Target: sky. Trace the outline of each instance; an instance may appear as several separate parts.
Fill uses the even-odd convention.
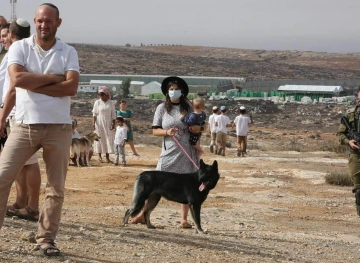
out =
[[[101,1],[81,0],[47,0],[56,5],[60,11],[60,16],[63,20],[57,35],[64,41],[70,43],[82,43],[124,45],[128,43],[132,45],[148,44],[175,44],[214,47],[222,47],[269,50],[294,50],[339,53],[360,52],[360,32],[359,27],[360,1],[356,0],[176,0],[105,0]],[[36,9],[45,0],[17,0],[16,8],[18,17],[28,20],[33,27],[33,20]],[[0,0],[0,14],[9,20],[11,7],[9,0]],[[34,26],[31,32],[35,32]]]

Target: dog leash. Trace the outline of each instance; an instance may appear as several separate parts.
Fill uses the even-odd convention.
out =
[[[188,158],[199,171],[199,167],[198,166],[192,159],[183,147],[179,142],[174,134],[172,137],[174,140],[182,150]],[[174,127],[177,129],[177,130],[179,134],[179,129],[178,127]]]

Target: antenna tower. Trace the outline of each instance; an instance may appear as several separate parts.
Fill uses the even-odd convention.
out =
[[[10,18],[11,22],[12,20],[16,20],[17,19],[16,10],[16,6],[17,0],[10,0],[11,6],[11,13]]]

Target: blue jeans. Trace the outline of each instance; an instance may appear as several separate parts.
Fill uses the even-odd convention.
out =
[[[114,164],[118,164],[119,162],[119,154],[121,154],[122,158],[122,163],[125,164],[126,164],[125,157],[125,148],[123,147],[119,144],[115,144],[114,148],[115,158]]]

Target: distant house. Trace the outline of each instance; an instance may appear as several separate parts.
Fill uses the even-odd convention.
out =
[[[105,86],[114,91],[115,90],[121,90],[121,86],[123,81],[119,80],[91,80],[90,83],[92,85]],[[129,92],[132,93],[136,92],[139,93],[140,93],[141,89],[141,87],[146,83],[142,81],[131,81],[130,84]]]
[[[78,92],[95,93],[98,91],[98,86],[94,85],[85,84],[81,83],[79,83],[78,88]]]
[[[148,96],[150,94],[158,93],[162,93],[161,89],[161,85],[160,83],[156,81],[153,81],[147,84],[142,86],[141,88],[141,92],[139,94],[143,96]]]

